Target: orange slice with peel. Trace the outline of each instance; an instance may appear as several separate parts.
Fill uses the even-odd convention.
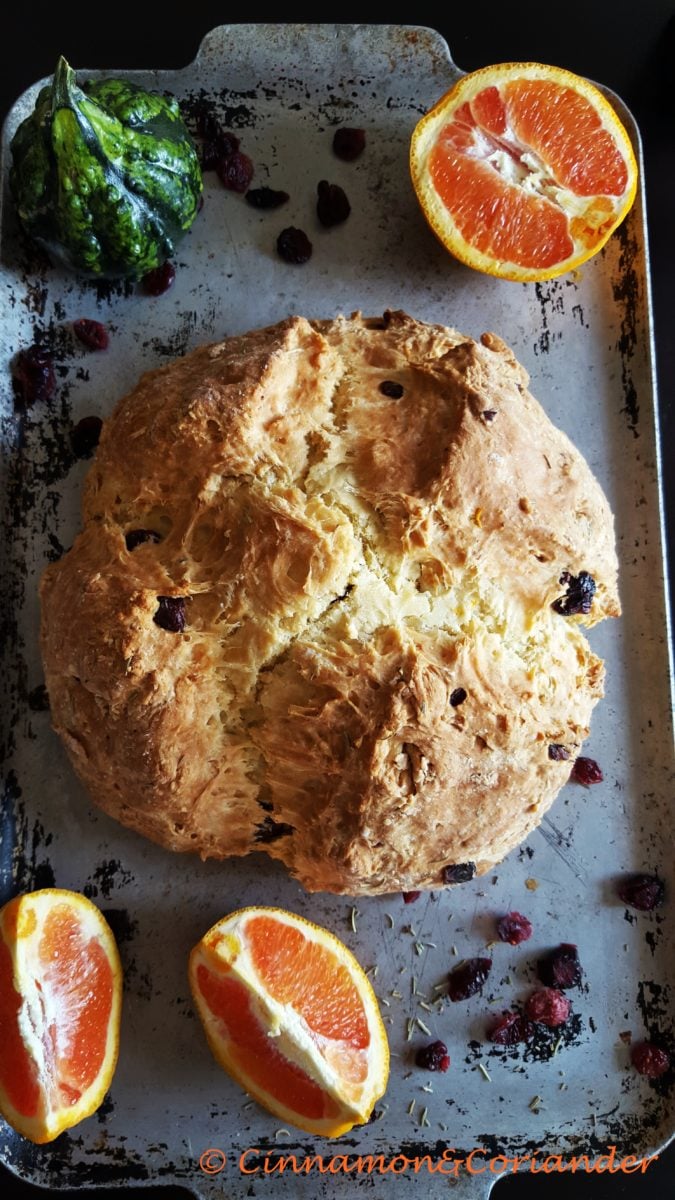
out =
[[[192,951],[189,967],[190,988],[211,1049],[218,1063],[257,1101],[283,1121],[309,1132],[336,1138],[367,1118],[386,1087],[389,1073],[389,1051],[386,1033],[372,987],[354,956],[334,934],[290,912],[276,908],[250,907],[230,914],[211,928]]]
[[[35,1143],[47,1143],[97,1110],[110,1085],[117,1062],[122,988],[122,968],[113,934],[99,909],[81,894],[59,889],[45,889],[15,897],[0,910],[0,1112],[15,1130]]]
[[[463,76],[416,125],[411,140],[410,163],[413,186],[426,219],[447,250],[470,267],[492,275],[523,282],[547,280],[574,269],[598,252],[627,214],[636,196],[638,168],[628,134],[607,98],[589,81],[561,68],[534,63],[507,63],[486,67]]]

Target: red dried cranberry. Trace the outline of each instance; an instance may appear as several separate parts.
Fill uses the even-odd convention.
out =
[[[219,178],[225,187],[237,193],[245,193],[249,187],[254,173],[253,161],[246,155],[238,150],[221,158],[216,168]]]
[[[488,1039],[494,1043],[508,1046],[527,1041],[534,1035],[533,1025],[517,1012],[506,1012],[495,1018],[488,1031]]]
[[[153,618],[154,622],[163,629],[173,633],[182,633],[186,625],[185,603],[185,597],[175,597],[157,596],[158,606]]]
[[[564,989],[580,985],[582,977],[582,970],[579,962],[577,948],[575,944],[562,944],[538,961],[537,972],[542,983],[549,987]]]
[[[351,207],[345,192],[339,185],[329,183],[324,179],[317,184],[317,215],[320,222],[324,227],[331,227],[344,222],[348,217],[351,211]]]
[[[272,189],[266,186],[254,189],[250,189],[246,192],[245,199],[248,204],[254,208],[261,210],[270,210],[278,208],[289,200],[289,195],[286,191]]]
[[[569,759],[570,753],[563,744],[549,744],[548,749],[548,756],[550,760],[557,761],[563,761]]]
[[[411,903],[417,900],[421,895],[421,891],[410,891],[402,893],[402,897],[405,904]]]
[[[50,706],[49,697],[45,684],[41,684],[32,689],[28,696],[28,704],[30,709],[35,712],[48,711]]]
[[[658,1078],[667,1072],[670,1066],[670,1055],[663,1049],[650,1042],[642,1042],[632,1046],[630,1055],[632,1064],[639,1073],[649,1078]]]
[[[582,570],[577,577],[568,572],[562,572],[559,582],[567,587],[566,595],[557,599],[550,606],[559,614],[565,616],[590,613],[593,599],[596,589],[595,581],[589,573]]]
[[[450,696],[450,706],[457,707],[464,703],[467,697],[467,693],[465,689],[460,687],[453,690]]]
[[[229,130],[223,130],[218,128],[215,138],[216,145],[221,158],[227,158],[232,156],[239,151],[240,143],[240,139],[233,133]]]
[[[471,958],[463,961],[448,974],[448,995],[453,1002],[468,998],[481,991],[486,981],[492,966],[492,960],[488,958]]]
[[[101,418],[93,415],[80,420],[71,431],[70,438],[72,448],[77,458],[86,458],[90,456],[98,445],[103,424]]]
[[[333,139],[333,150],[337,157],[345,161],[353,161],[360,156],[364,149],[366,140],[364,128],[356,128],[340,127],[335,131]]]
[[[397,399],[401,398],[404,393],[404,387],[399,383],[392,380],[385,380],[379,384],[379,391],[384,395],[390,398]]]
[[[443,868],[442,875],[444,884],[456,884],[466,882],[474,878],[476,871],[476,865],[472,862],[457,864],[450,864]]]
[[[288,227],[279,234],[276,245],[279,256],[285,261],[292,264],[303,264],[311,258],[312,252],[312,245],[307,236],[302,230],[294,227]]]
[[[641,911],[652,911],[663,903],[665,892],[665,886],[662,880],[655,875],[643,874],[636,874],[620,881],[617,885],[617,895],[625,903],[632,907]]]
[[[525,1009],[526,1016],[532,1021],[554,1029],[567,1021],[571,1008],[571,1002],[558,989],[546,987],[533,992],[526,1002]]]
[[[570,781],[578,783],[584,786],[589,786],[603,782],[603,774],[601,769],[596,761],[587,757],[579,756],[575,761],[570,774]]]
[[[415,1056],[415,1062],[417,1066],[430,1071],[435,1071],[446,1072],[450,1064],[450,1058],[448,1054],[447,1047],[444,1042],[438,1040],[418,1049]]]
[[[143,290],[146,294],[154,296],[159,296],[168,290],[174,283],[176,271],[174,266],[170,261],[166,261],[165,263],[150,271],[143,276],[141,282]]]
[[[52,356],[36,343],[18,353],[12,366],[12,373],[18,402],[27,408],[36,403],[49,400],[54,394],[56,387],[56,380]]]
[[[109,338],[108,333],[105,327],[102,323],[92,319],[82,318],[73,322],[73,331],[80,342],[88,348],[94,350],[103,350],[107,348],[109,343]]]
[[[517,912],[513,911],[500,919],[497,925],[497,933],[500,940],[513,945],[517,945],[530,938],[533,931],[532,925],[528,918]]]
[[[131,552],[138,546],[146,542],[151,541],[157,543],[161,540],[160,534],[152,530],[139,528],[128,531],[125,537],[126,549]]]

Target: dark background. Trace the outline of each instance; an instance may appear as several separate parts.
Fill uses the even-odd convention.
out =
[[[584,0],[557,6],[550,0],[472,0],[464,5],[442,5],[449,16],[440,15],[438,5],[422,5],[386,12],[387,22],[431,26],[442,32],[459,67],[468,70],[503,61],[538,61],[562,66],[615,90],[632,111],[642,135],[644,153],[666,509],[671,530],[675,519],[675,474],[672,449],[675,432],[675,305],[672,296],[675,269],[675,0]],[[95,69],[178,68],[192,61],[203,35],[216,25],[241,21],[279,21],[277,12],[252,4],[240,7],[202,1],[185,6],[105,4],[31,4],[14,0],[13,10],[3,15],[0,54],[0,120],[25,88],[53,72],[58,54],[63,53],[74,67]],[[668,1200],[675,1195],[675,1143],[644,1176],[521,1176],[500,1182],[494,1195],[501,1200],[645,1200]],[[285,21],[359,22],[378,23],[368,15],[376,7],[364,5],[341,8],[296,7],[284,12]],[[5,1200],[38,1200],[44,1192],[18,1182],[0,1166],[0,1192]],[[164,1188],[157,1200],[188,1200],[183,1189]],[[157,1194],[129,1188],[124,1197],[135,1200]],[[120,1200],[120,1192],[98,1191],[99,1200]],[[675,571],[670,567],[671,593]],[[65,1199],[78,1193],[60,1193]]]

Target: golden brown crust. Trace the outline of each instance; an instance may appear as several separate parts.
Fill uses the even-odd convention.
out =
[[[311,322],[298,318],[205,348],[143,377],[108,420],[84,492],[84,528],[69,554],[46,570],[42,583],[42,647],[54,724],[94,801],[125,824],[170,848],[219,857],[262,849],[283,860],[307,889],[362,894],[441,886],[445,864],[473,862],[486,871],[527,835],[553,801],[588,731],[592,708],[602,693],[602,667],[578,627],[619,613],[612,515],[585,461],[527,390],[528,376],[499,337],[485,333],[480,344],[452,330],[418,323],[402,312],[377,320],[353,317]],[[589,615],[563,617],[550,607],[565,591],[561,575],[590,574],[598,585]],[[186,630],[175,634],[155,624],[159,596],[185,597]],[[125,534],[140,528],[160,536],[127,550]],[[569,760],[551,760],[550,744],[565,746]]]

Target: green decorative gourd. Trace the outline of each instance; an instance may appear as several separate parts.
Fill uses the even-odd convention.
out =
[[[202,175],[196,151],[174,98],[149,92],[123,79],[109,79],[77,85],[74,71],[61,56],[51,85],[40,91],[33,114],[21,123],[12,141],[11,190],[23,228],[53,256],[88,277],[137,278],[166,261],[196,217],[202,188]]]

